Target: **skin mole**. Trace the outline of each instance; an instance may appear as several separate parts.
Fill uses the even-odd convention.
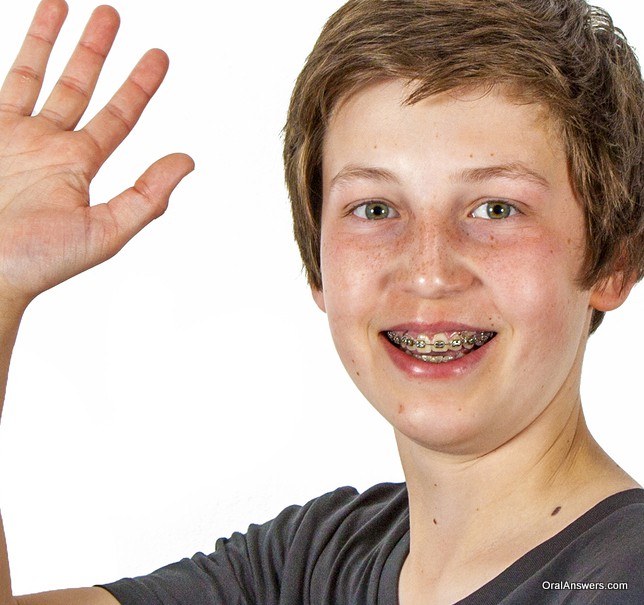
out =
[[[562,507],[561,506],[557,506],[553,511],[551,514],[551,516],[555,516],[560,512]]]

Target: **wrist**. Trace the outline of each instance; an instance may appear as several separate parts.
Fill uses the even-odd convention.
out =
[[[0,277],[0,322],[7,323],[15,322],[19,324],[26,309],[33,299],[33,296],[29,296],[7,285],[4,280]]]
[[[16,331],[21,321],[29,302],[5,296],[0,290],[0,338],[4,341],[3,334]]]

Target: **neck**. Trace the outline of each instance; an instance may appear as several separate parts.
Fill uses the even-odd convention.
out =
[[[586,428],[578,396],[563,418],[555,419],[546,413],[520,434],[494,450],[484,454],[466,456],[432,452],[398,433],[397,440],[409,491],[411,542],[410,553],[401,577],[401,603],[411,603],[414,599],[403,599],[403,594],[422,594],[427,598],[430,585],[437,602],[452,602],[466,596],[491,579],[524,554],[562,529],[607,496],[637,486],[598,446]],[[415,588],[409,592],[403,591],[406,584]]]

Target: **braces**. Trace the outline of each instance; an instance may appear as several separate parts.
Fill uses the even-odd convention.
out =
[[[387,336],[390,341],[397,346],[401,346],[408,350],[417,349],[427,349],[432,352],[438,353],[443,352],[457,352],[463,349],[470,350],[475,347],[480,347],[495,336],[496,332],[454,332],[449,340],[439,340],[432,342],[420,338],[416,339],[410,337],[405,334],[400,334],[392,331],[388,331]],[[449,361],[455,358],[447,357],[436,357],[438,359]],[[428,355],[426,357],[435,357]]]

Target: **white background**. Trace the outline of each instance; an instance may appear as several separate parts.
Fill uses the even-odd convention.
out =
[[[287,505],[304,501],[345,483],[363,489],[376,482],[402,478],[390,429],[353,387],[333,352],[324,317],[310,299],[292,238],[288,202],[283,185],[280,135],[292,84],[325,19],[340,5],[340,0],[205,3],[201,0],[118,0],[123,25],[92,106],[103,104],[140,54],[154,45],[164,48],[173,60],[169,77],[130,139],[118,150],[93,186],[93,200],[102,202],[130,184],[153,159],[172,151],[188,151],[199,167],[176,192],[167,215],[154,223],[115,259],[39,297],[27,312],[15,352],[0,438],[0,498],[4,513],[16,593],[103,582],[146,572],[200,550],[212,552],[216,538],[270,518]],[[591,429],[612,456],[642,483],[644,479],[641,326],[644,292],[641,286],[590,341],[582,393]],[[36,1],[2,3],[0,68],[6,72],[29,21]],[[71,0],[70,16],[52,60],[51,76],[58,74],[95,1]],[[635,46],[644,48],[641,8],[624,0],[604,1]]]

